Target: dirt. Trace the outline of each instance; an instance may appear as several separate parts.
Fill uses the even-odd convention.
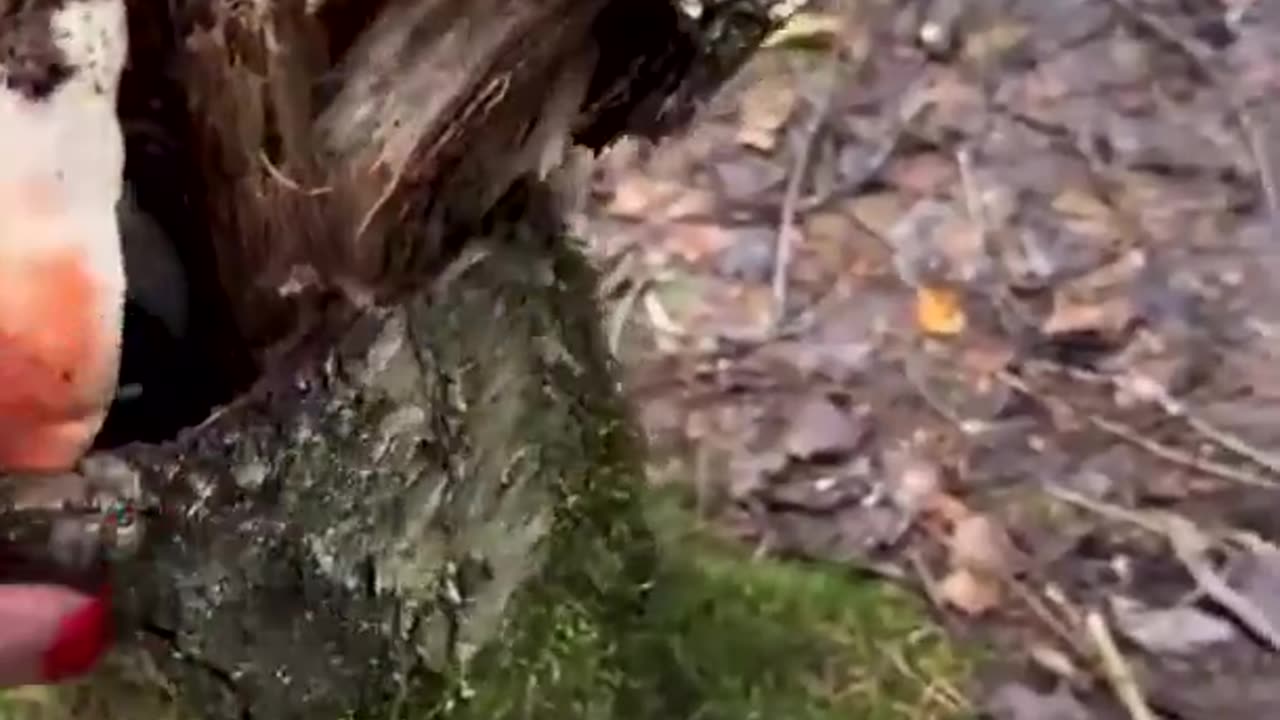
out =
[[[599,161],[587,228],[606,273],[611,331],[657,456],[685,458],[701,512],[722,532],[769,554],[835,562],[893,578],[926,594],[955,633],[1001,650],[973,701],[994,718],[1138,717],[1223,718],[1280,717],[1280,562],[1272,543],[1280,539],[1280,283],[1280,109],[1280,6],[1260,1],[1021,0],[935,3],[816,4],[785,29],[686,133],[659,146],[617,145]],[[1137,694],[1125,691],[1125,672],[1136,677]],[[1120,651],[1106,662],[1108,636]]]

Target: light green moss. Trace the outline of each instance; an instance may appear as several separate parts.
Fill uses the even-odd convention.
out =
[[[956,648],[928,621],[917,599],[886,584],[852,577],[833,569],[752,558],[703,536],[669,497],[645,499],[658,550],[650,582],[629,599],[614,591],[611,606],[605,594],[620,568],[591,569],[604,546],[581,546],[581,565],[563,568],[530,596],[500,643],[483,653],[471,676],[473,699],[440,716],[455,720],[486,718],[652,720],[749,720],[753,719],[822,720],[970,717],[963,695],[975,656]]]

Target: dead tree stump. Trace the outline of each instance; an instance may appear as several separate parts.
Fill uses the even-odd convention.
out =
[[[126,338],[124,374],[143,388],[141,398],[117,402],[100,445],[135,468],[159,513],[147,520],[143,548],[116,569],[123,645],[102,672],[62,698],[83,713],[134,718],[154,701],[178,705],[182,716],[217,718],[462,717],[612,717],[608,708],[580,706],[583,683],[610,683],[609,640],[631,623],[650,569],[647,533],[633,503],[639,452],[598,327],[593,274],[563,227],[561,170],[567,153],[599,149],[626,133],[656,138],[681,126],[799,1],[773,0],[128,0],[130,48],[118,106],[126,140],[126,182],[139,208],[170,238],[185,273],[186,330],[162,344]],[[0,0],[0,38],[43,8],[86,0]]]

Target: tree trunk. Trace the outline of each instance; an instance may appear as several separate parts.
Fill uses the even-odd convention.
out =
[[[593,275],[561,221],[572,183],[561,183],[567,147],[599,148],[625,133],[657,138],[683,124],[798,2],[780,0],[393,0],[129,0],[130,56],[119,103],[127,141],[126,178],[143,209],[170,235],[189,273],[192,328],[171,420],[188,426],[218,405],[210,418],[181,432],[116,423],[113,453],[137,471],[149,506],[142,548],[117,564],[115,589],[124,635],[119,651],[96,676],[62,694],[78,715],[150,717],[157,703],[181,706],[180,717],[234,718],[443,717],[616,717],[606,692],[622,670],[611,665],[611,639],[628,631],[647,583],[651,548],[633,497],[639,478],[638,448],[599,329]],[[0,24],[17,15],[0,0]]]

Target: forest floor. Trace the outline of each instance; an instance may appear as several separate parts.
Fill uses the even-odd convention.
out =
[[[1280,96],[1280,5],[1259,0],[946,0],[815,4],[784,29],[688,131],[655,147],[626,142],[599,162],[586,229],[604,270],[610,334],[654,449],[654,481],[684,486],[701,524],[761,559],[738,569],[765,588],[729,620],[768,638],[772,610],[794,603],[837,613],[814,621],[841,648],[841,627],[898,628],[892,641],[852,633],[852,666],[866,665],[881,643],[909,645],[910,627],[940,628],[982,662],[972,675],[964,662],[899,663],[885,674],[921,680],[889,718],[987,714],[1005,720],[1169,717],[1187,720],[1280,717],[1280,282],[1280,114],[1264,100]],[[854,576],[886,579],[897,589],[873,582],[876,603],[931,610],[907,622],[840,623],[849,596],[826,592]],[[798,658],[813,643],[788,644]]]

